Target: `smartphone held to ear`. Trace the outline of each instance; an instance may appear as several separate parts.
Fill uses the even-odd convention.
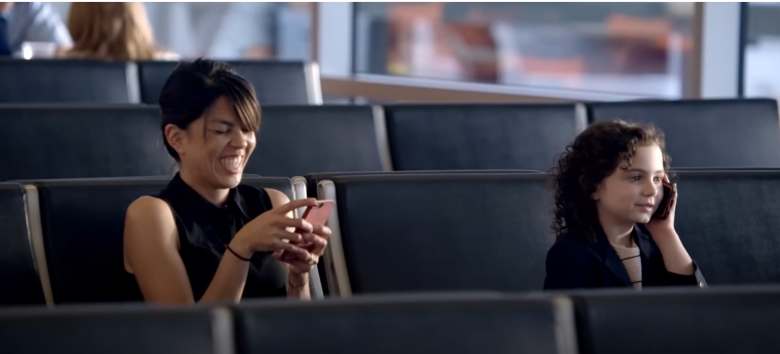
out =
[[[675,192],[672,184],[667,181],[663,181],[663,195],[662,199],[659,203],[658,207],[652,217],[652,219],[663,220],[667,218],[671,210]]]

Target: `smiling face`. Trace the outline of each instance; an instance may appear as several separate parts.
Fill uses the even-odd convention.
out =
[[[180,170],[183,177],[197,189],[210,190],[220,190],[236,187],[241,181],[244,168],[255,148],[256,142],[255,130],[243,129],[232,102],[226,97],[222,96],[217,99],[204,113],[201,117],[192,122],[185,130],[171,125],[171,129],[178,130],[173,138],[168,140],[176,150],[180,159]]]
[[[655,144],[636,147],[636,152],[629,163],[622,162],[613,172],[600,183],[593,194],[593,198],[596,202],[597,213],[603,227],[616,226],[627,227],[639,223],[645,223],[649,222],[663,196],[662,182],[665,175],[662,150]]]

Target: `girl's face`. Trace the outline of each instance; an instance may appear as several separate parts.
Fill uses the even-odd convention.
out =
[[[214,189],[220,189],[233,188],[240,183],[244,168],[256,145],[255,131],[242,131],[239,120],[230,100],[224,96],[217,99],[204,113],[201,117],[191,123],[186,130],[182,131],[180,148],[176,150],[179,154],[181,170],[192,178],[193,182],[205,188]]]
[[[632,159],[630,165],[622,162],[615,171],[601,182],[592,196],[596,203],[598,215],[603,227],[605,222],[617,226],[632,226],[637,223],[645,223],[649,222],[663,196],[662,182],[665,175],[662,152],[657,144],[638,147]]]

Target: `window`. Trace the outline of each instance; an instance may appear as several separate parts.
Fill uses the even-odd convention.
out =
[[[749,3],[745,8],[746,14],[743,18],[747,21],[745,28],[743,54],[743,95],[750,97],[780,97],[780,71],[777,64],[780,56],[780,24],[778,20],[780,16],[780,3]]]
[[[569,90],[595,91],[653,97],[678,98],[683,94],[683,72],[693,50],[692,23],[694,8],[691,3],[378,3],[355,3],[355,38],[354,63],[356,74],[377,74],[403,77],[461,81]]]
[[[209,57],[219,59],[259,59],[310,60],[310,41],[312,3],[153,3],[149,2],[144,4],[158,44],[165,49],[175,52],[184,58]],[[51,3],[52,7],[66,22],[69,3]]]

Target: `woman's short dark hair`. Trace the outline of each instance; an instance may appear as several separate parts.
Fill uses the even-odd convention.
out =
[[[558,238],[567,233],[591,239],[595,238],[598,222],[596,203],[591,197],[604,179],[609,176],[623,163],[630,163],[638,147],[657,144],[662,152],[664,169],[668,172],[670,159],[665,150],[665,140],[663,132],[651,125],[643,125],[617,120],[616,121],[595,123],[577,136],[572,144],[568,145],[552,171],[555,194],[553,230]]]
[[[248,81],[233,71],[227,64],[203,59],[199,59],[192,62],[184,62],[178,65],[168,78],[161,92],[159,101],[162,117],[163,140],[166,148],[171,156],[178,161],[179,157],[175,150],[170,146],[165,138],[164,129],[167,124],[173,124],[180,128],[185,129],[194,121],[200,117],[218,98],[223,96],[229,99],[239,119],[240,128],[245,131],[256,131],[260,124],[260,110],[253,87]]]

